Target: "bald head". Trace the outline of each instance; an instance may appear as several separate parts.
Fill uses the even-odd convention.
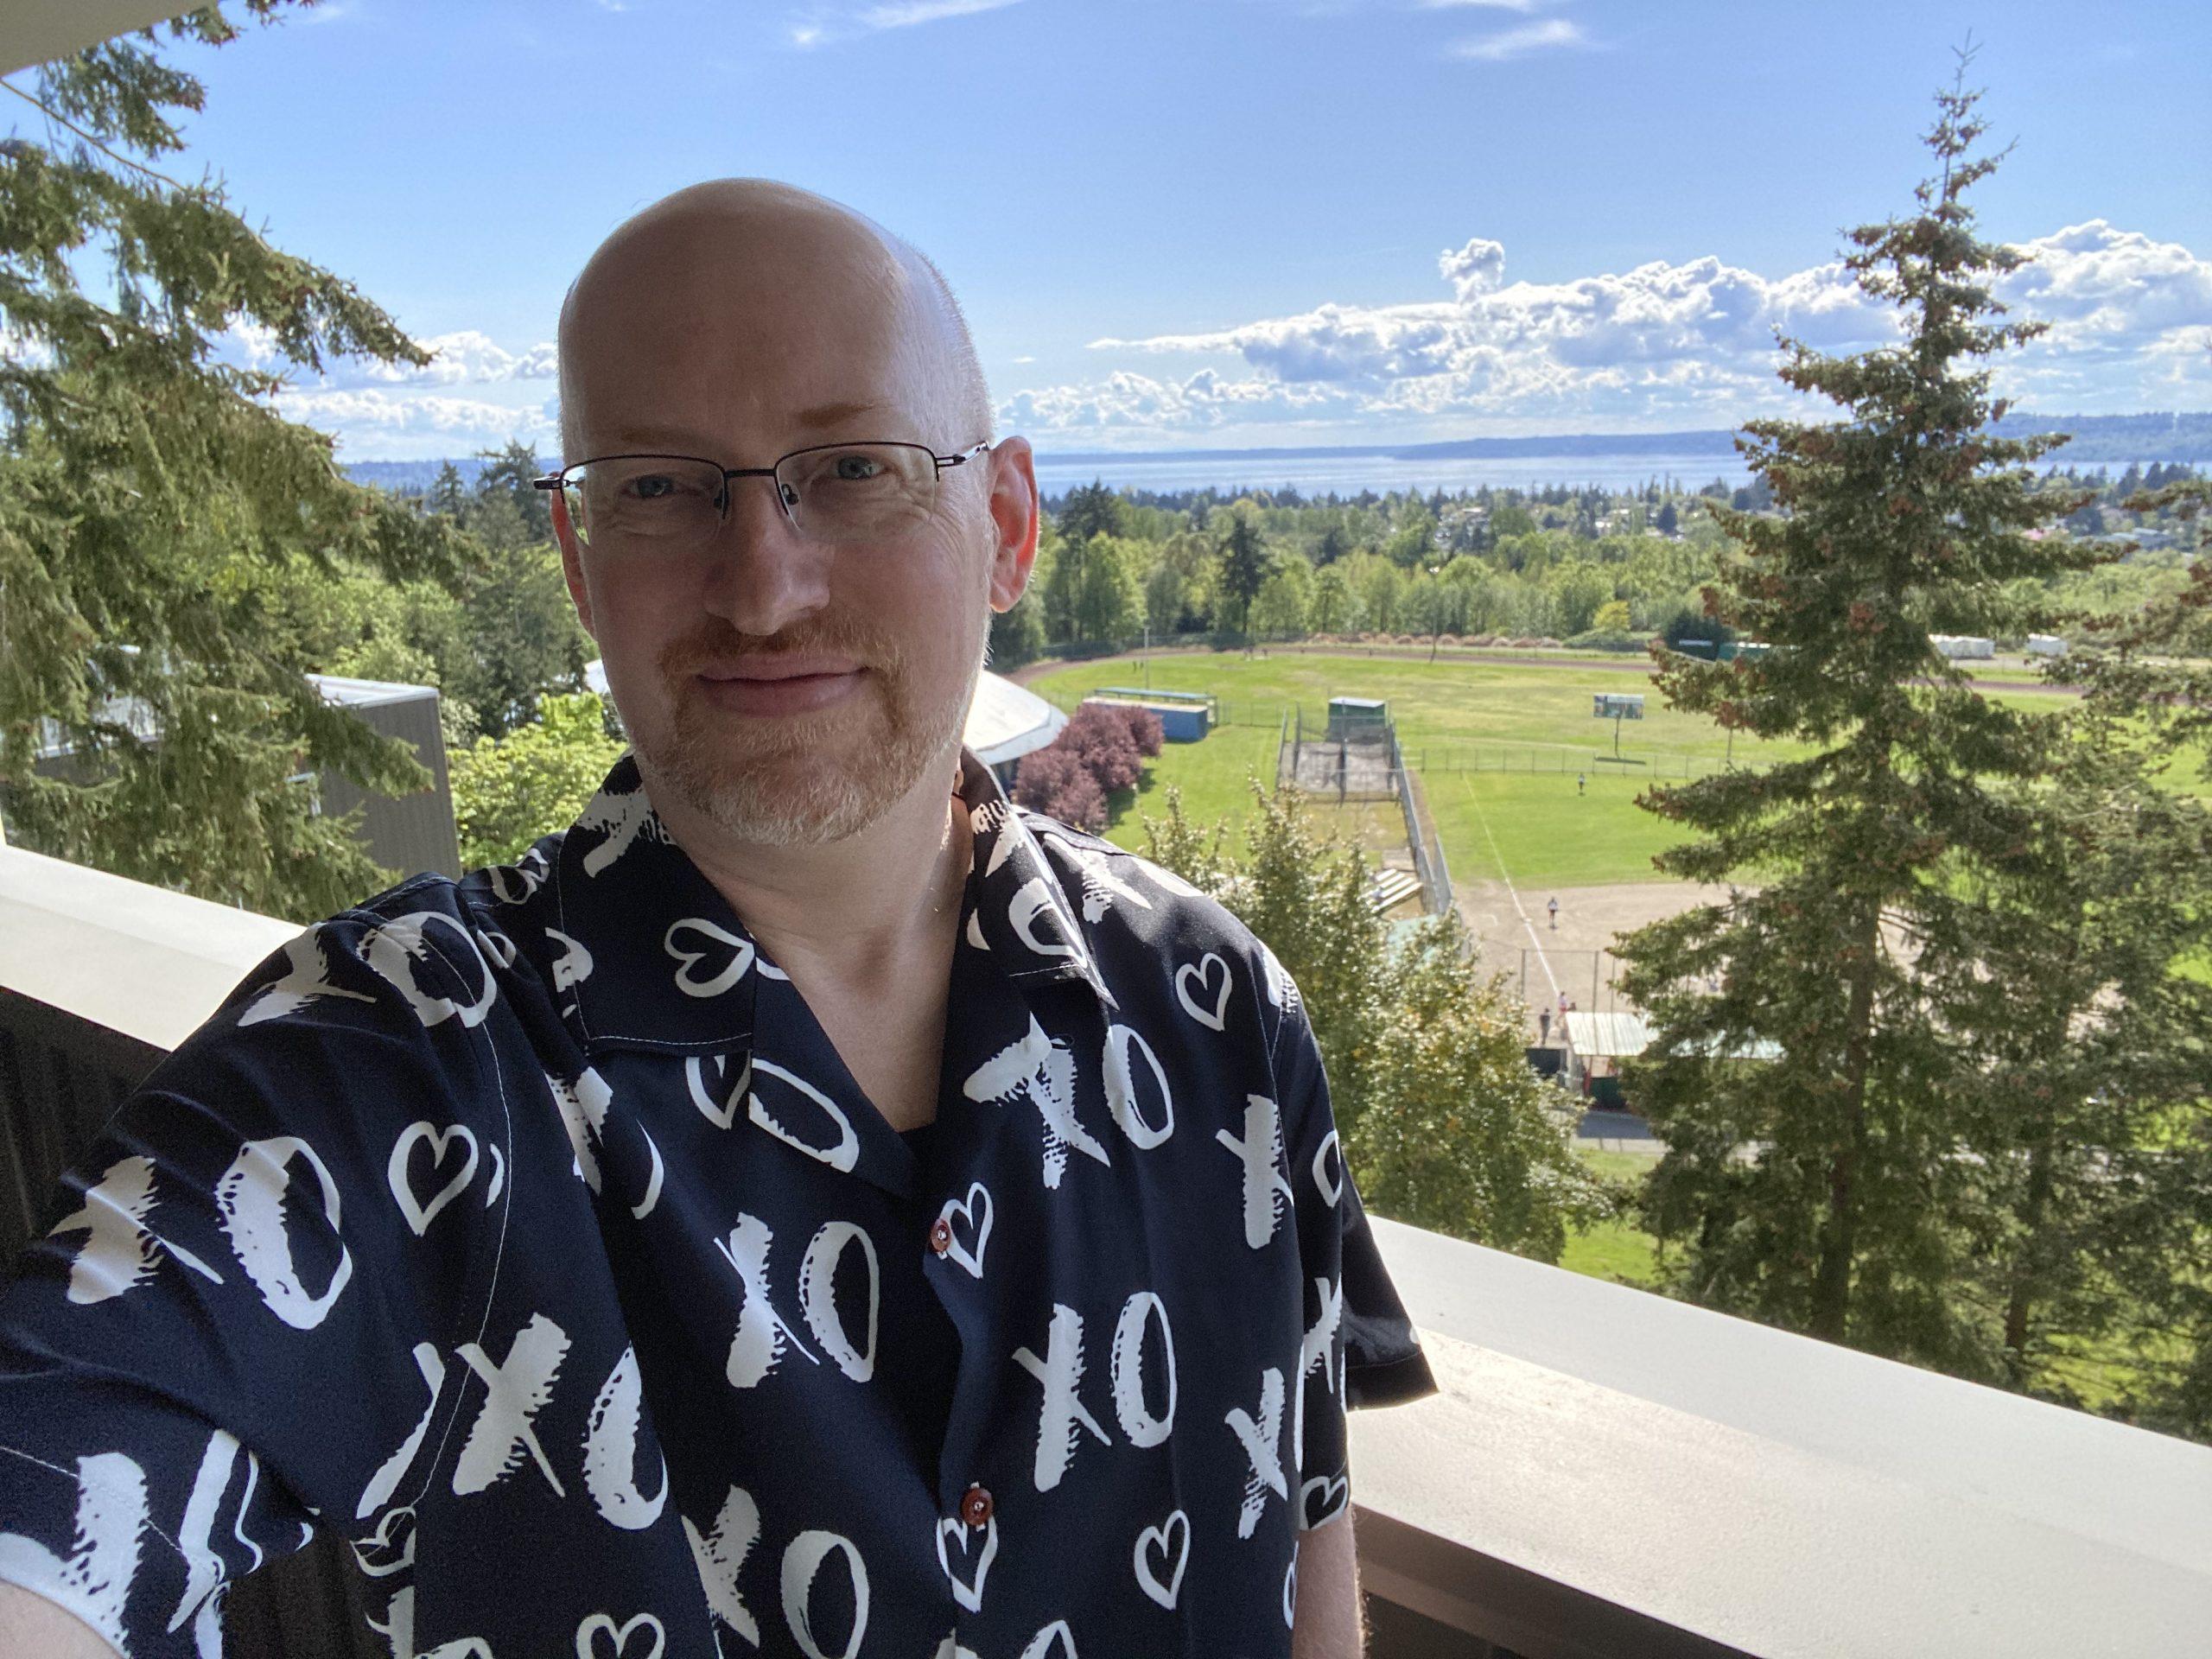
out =
[[[565,298],[558,334],[563,451],[570,462],[631,447],[742,433],[785,448],[841,436],[893,438],[958,448],[991,437],[989,397],[966,322],[944,277],[921,252],[839,203],[772,181],[731,179],[695,184],[654,204],[620,225],[594,253]],[[732,457],[735,464],[764,465],[772,454]]]

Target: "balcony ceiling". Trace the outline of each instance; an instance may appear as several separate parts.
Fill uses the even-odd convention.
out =
[[[28,67],[78,52],[115,35],[136,30],[194,9],[176,0],[10,0],[0,7],[0,73],[12,73]]]

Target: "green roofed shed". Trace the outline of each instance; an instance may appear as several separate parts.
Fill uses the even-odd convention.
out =
[[[1389,705],[1385,700],[1338,696],[1330,700],[1327,735],[1331,740],[1381,734],[1389,725]]]

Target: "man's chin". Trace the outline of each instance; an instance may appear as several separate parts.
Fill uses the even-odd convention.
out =
[[[760,846],[825,845],[858,834],[880,819],[913,787],[940,747],[911,729],[893,729],[887,722],[806,720],[740,735],[726,728],[681,731],[671,744],[639,755],[652,781],[674,794],[690,811],[734,840]]]

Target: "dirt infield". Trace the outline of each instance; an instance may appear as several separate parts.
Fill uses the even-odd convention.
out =
[[[1518,887],[1497,880],[1455,882],[1457,908],[1477,942],[1484,973],[1503,972],[1512,989],[1522,992],[1530,1009],[1530,1039],[1535,1039],[1535,1009],[1548,1006],[1555,1009],[1561,992],[1583,1011],[1610,1011],[1629,1007],[1610,982],[1619,969],[1609,949],[1616,935],[1706,902],[1726,902],[1727,888],[1675,882],[1642,882],[1558,888]],[[1555,897],[1560,904],[1554,929],[1548,903]]]

